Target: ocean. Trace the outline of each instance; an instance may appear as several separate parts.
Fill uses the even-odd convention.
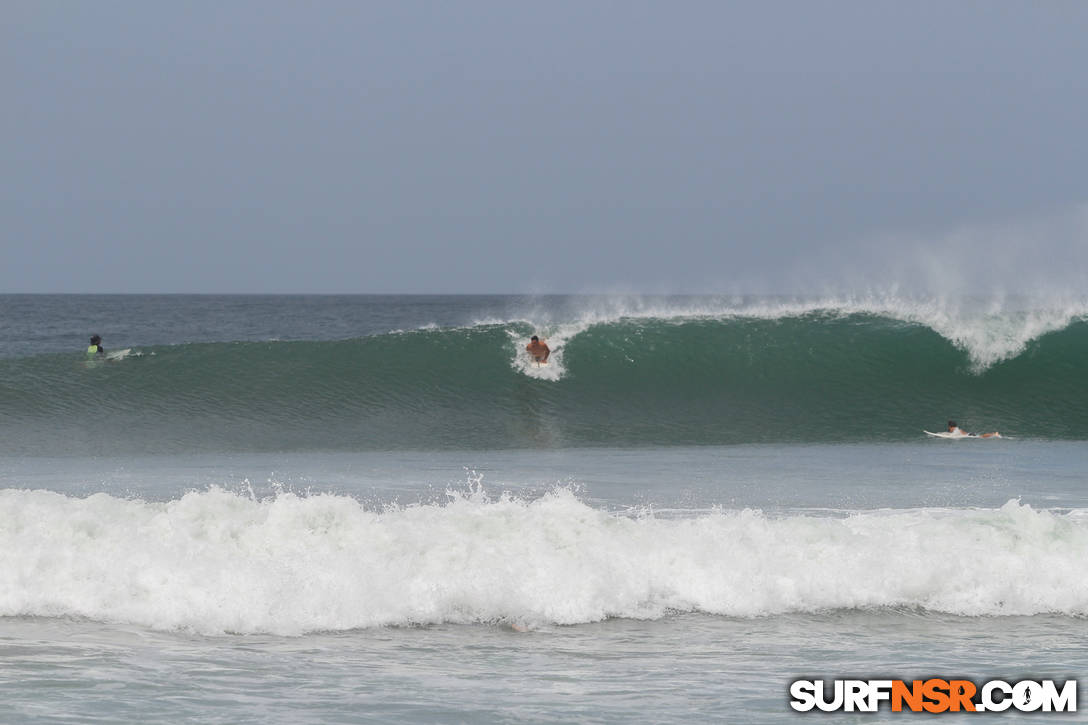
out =
[[[1088,673],[1088,400],[1088,298],[953,297],[874,294],[814,296],[332,296],[0,295],[0,723],[689,722],[888,722],[911,715],[795,712],[788,689],[795,679],[1080,679]],[[1002,438],[935,439],[950,418],[974,433],[1000,431]],[[534,333],[553,349],[548,365],[531,363],[522,349]],[[97,332],[111,359],[86,359],[87,339]],[[1047,713],[1004,713],[1004,721],[1053,718]],[[943,721],[985,721],[987,716],[950,713]]]

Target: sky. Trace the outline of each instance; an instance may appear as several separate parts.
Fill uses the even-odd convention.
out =
[[[890,286],[976,290],[1058,287],[1076,290],[1088,279],[1088,2],[685,1],[428,2],[235,0],[186,2],[5,0],[0,13],[0,292],[384,293],[775,292]]]

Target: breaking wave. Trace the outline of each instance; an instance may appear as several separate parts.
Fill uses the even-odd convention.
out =
[[[999,509],[960,510],[924,509],[771,516],[752,510],[694,511],[685,516],[657,517],[651,511],[610,512],[593,508],[562,488],[534,500],[487,496],[481,489],[449,494],[449,501],[372,509],[347,496],[281,494],[265,500],[216,488],[165,502],[120,499],[101,493],[80,499],[44,491],[0,490],[0,616],[76,617],[209,634],[264,632],[285,635],[375,627],[451,623],[506,623],[521,627],[592,622],[612,617],[656,619],[676,611],[740,617],[864,608],[906,608],[973,616],[1088,613],[1088,518],[1083,511],[1049,512],[1011,501]]]
[[[654,304],[614,303],[558,319],[530,314],[457,327],[428,327],[333,341],[210,342],[136,348],[126,359],[87,366],[78,356],[51,354],[0,360],[0,431],[7,454],[120,454],[177,451],[514,448],[609,445],[628,446],[913,439],[953,417],[964,427],[1020,436],[1062,439],[1088,439],[1088,390],[1081,368],[1088,355],[1088,308],[1079,303],[1044,307],[841,299],[836,301]],[[531,334],[544,336],[554,352],[548,365],[530,363],[522,348]]]

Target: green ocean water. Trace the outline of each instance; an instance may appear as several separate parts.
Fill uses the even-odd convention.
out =
[[[788,705],[789,681],[799,677],[1080,678],[1083,703],[1088,535],[1084,460],[1088,302],[1064,299],[946,299],[880,295],[830,297],[58,296],[0,296],[0,639],[0,720],[17,722],[692,722],[774,723],[808,718]],[[969,431],[1001,430],[1006,439],[947,441],[924,437],[951,417]],[[533,364],[522,349],[532,333],[545,338],[553,353],[547,366]],[[118,360],[86,360],[87,337],[96,332]]]
[[[980,332],[963,325],[958,337],[905,315],[894,317],[881,310],[785,308],[774,314],[635,314],[540,322],[517,318],[374,332],[344,339],[194,342],[134,346],[123,360],[86,362],[82,354],[47,352],[0,359],[0,431],[8,452],[18,455],[206,451],[452,449],[650,446],[912,440],[954,418],[967,430],[997,430],[1015,437],[1074,440],[1088,438],[1088,389],[1081,366],[1088,357],[1088,324],[1075,315],[1036,336],[1024,335],[1024,318],[1004,317]],[[532,365],[521,350],[529,335],[540,332],[556,350],[548,367]]]

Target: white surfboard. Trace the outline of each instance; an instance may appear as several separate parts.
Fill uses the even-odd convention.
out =
[[[930,436],[935,437],[949,439],[972,439],[995,438],[1006,438],[996,431],[993,435],[983,435],[963,433],[939,432],[932,432],[924,430],[922,431]]]
[[[954,439],[971,438],[978,437],[964,433],[942,432],[932,432],[925,430],[923,432],[930,436],[939,438]]]
[[[105,358],[112,361],[117,360],[121,360],[127,357],[131,352],[131,348],[128,348],[110,352],[106,354]]]

